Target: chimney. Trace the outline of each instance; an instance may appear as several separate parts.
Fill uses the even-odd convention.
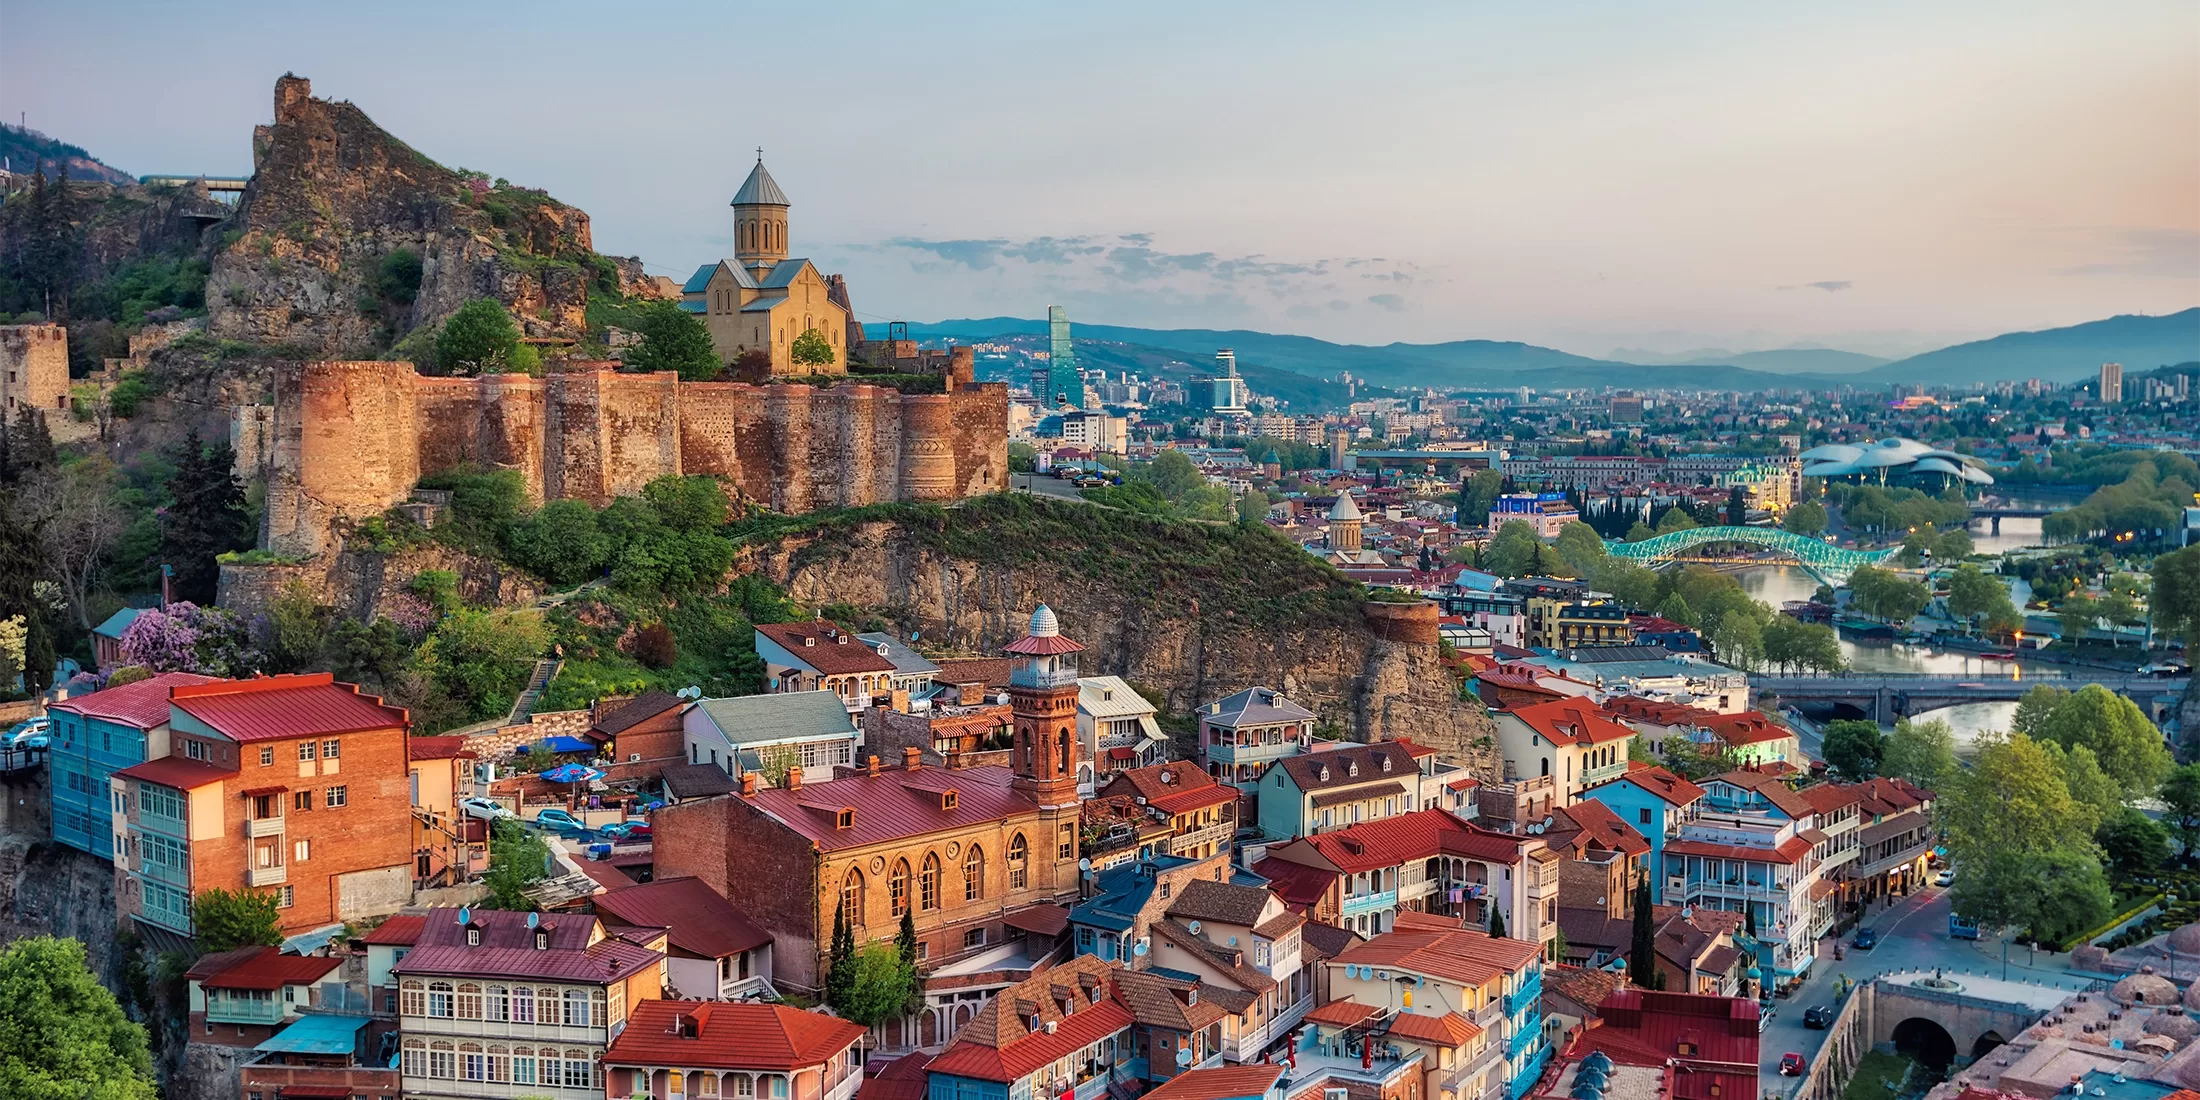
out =
[[[918,746],[905,746],[903,750],[904,768],[912,771],[920,768],[922,751]]]
[[[802,783],[802,774],[803,770],[801,766],[797,765],[789,767],[784,784],[784,789],[791,791],[797,791],[801,789]]]
[[[758,788],[758,778],[756,773],[751,772],[742,774],[740,792],[743,798],[754,798]]]
[[[873,753],[868,756],[866,772],[871,776],[877,776],[880,771],[880,760],[877,754]]]

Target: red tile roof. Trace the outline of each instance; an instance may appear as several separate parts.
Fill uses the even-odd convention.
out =
[[[495,977],[519,977],[603,984],[655,967],[663,957],[657,952],[617,938],[605,937],[592,942],[599,924],[594,916],[568,913],[539,916],[540,926],[549,933],[548,948],[537,950],[526,918],[535,915],[516,911],[472,910],[469,918],[482,932],[480,945],[468,945],[457,908],[435,908],[428,913],[417,945],[394,969],[399,974]]]
[[[1712,712],[1678,703],[1628,695],[1609,698],[1604,703],[1605,710],[1625,718],[1633,718],[1667,726],[1694,726],[1711,716]]]
[[[1857,805],[1863,794],[1856,786],[1832,783],[1820,783],[1800,789],[1796,792],[1821,815],[1829,814],[1843,807]]]
[[[52,705],[49,709],[60,710],[131,726],[142,730],[162,725],[170,719],[169,692],[173,687],[214,683],[216,678],[191,673],[169,672],[157,674],[146,679],[69,699]]]
[[[1710,778],[1710,782],[1723,783],[1758,794],[1775,808],[1792,820],[1802,820],[1815,814],[1815,809],[1810,801],[1802,797],[1784,781],[1783,772],[1743,768]]]
[[[174,688],[170,698],[174,706],[229,738],[241,742],[408,728],[409,716],[405,709],[384,705],[379,697],[361,694],[357,685],[336,683],[328,672],[226,681]]]
[[[1335,958],[1335,962],[1400,969],[1479,986],[1529,967],[1538,955],[1538,944],[1517,939],[1492,937],[1479,930],[1445,925],[1441,919],[1400,913],[1396,928],[1348,949]]]
[[[1275,1086],[1288,1067],[1280,1063],[1225,1066],[1183,1071],[1146,1095],[1144,1100],[1236,1100],[1240,1098],[1262,1096]]]
[[[1795,864],[1809,854],[1813,847],[1810,841],[1799,836],[1792,837],[1772,849],[1721,844],[1687,839],[1671,839],[1664,844],[1664,852],[1669,855],[1692,855],[1702,857],[1788,864]]]
[[[161,757],[114,772],[116,777],[138,780],[176,789],[187,790],[209,785],[237,776],[238,770],[180,757]]]
[[[627,1025],[602,1056],[607,1065],[673,1065],[718,1069],[791,1071],[822,1064],[839,1057],[867,1033],[865,1028],[851,1021],[781,1005],[702,1001],[642,1000],[633,1004]]]
[[[1302,909],[1318,902],[1338,879],[1339,873],[1329,869],[1294,862],[1270,856],[1252,866],[1253,872],[1269,880],[1271,890],[1289,906]]]
[[[1444,842],[1453,835],[1465,836],[1474,829],[1448,810],[1426,809],[1355,824],[1345,828],[1308,837],[1303,841],[1339,870],[1349,873],[1388,867],[1428,858],[1448,849]],[[1278,858],[1288,858],[1282,849],[1276,849]]]
[[[1220,783],[1192,762],[1179,761],[1163,764],[1117,771],[1101,791],[1103,795],[1130,795],[1146,799],[1148,805],[1170,814],[1183,813],[1235,801],[1238,795],[1236,788]]]
[[[1602,1025],[1581,1031],[1565,1051],[1569,1061],[1600,1050],[1618,1064],[1663,1068],[1671,1064],[1684,1072],[1669,1074],[1676,1100],[1709,1100],[1714,1095],[1727,1099],[1758,1096],[1759,1028],[1757,1004],[1747,999],[1701,994],[1659,992],[1630,988],[1617,991],[1597,1008]],[[1680,1054],[1681,1044],[1690,1044],[1693,1054]]]
[[[1305,1020],[1341,1028],[1354,1026],[1376,1014],[1378,1010],[1361,1004],[1350,998],[1342,998],[1325,1003],[1310,1010],[1304,1016]]]
[[[936,678],[941,683],[959,684],[981,682],[988,686],[1007,686],[1013,662],[1006,658],[954,658],[936,661],[941,669]]]
[[[686,701],[670,693],[654,689],[618,704],[597,717],[590,727],[590,733],[613,736],[669,710],[686,707]]]
[[[1506,711],[1554,744],[1585,746],[1598,745],[1631,738],[1635,731],[1616,721],[1612,714],[1580,698],[1569,697],[1510,709]]]
[[[397,914],[388,918],[363,938],[363,942],[373,945],[411,946],[416,944],[426,920],[425,915]]]
[[[771,942],[771,936],[751,923],[711,886],[696,877],[683,876],[623,887],[593,898],[597,913],[611,916],[619,924],[667,929],[669,944],[703,958],[720,958],[735,955]]]
[[[206,988],[256,990],[274,990],[290,984],[312,984],[342,965],[342,959],[320,956],[283,955],[277,948],[264,946],[221,954],[219,963],[209,970],[203,970],[204,960],[187,974]]]
[[[1630,856],[1644,855],[1651,851],[1651,844],[1639,831],[1618,817],[1610,807],[1593,799],[1583,799],[1571,805],[1554,809],[1554,816],[1566,818],[1571,824],[1576,833],[1566,838],[1568,847],[1578,844],[1593,846],[1603,850],[1620,852]],[[1554,822],[1554,838],[1558,831]]]
[[[866,1069],[866,1076],[860,1087],[859,1100],[926,1100],[928,1093],[928,1068],[933,1055],[918,1051],[883,1063],[874,1063]]]
[[[1013,816],[1036,815],[1036,803],[1010,787],[1014,773],[1002,766],[985,765],[951,770],[929,767],[916,770],[882,769],[878,775],[856,772],[793,791],[777,788],[760,790],[750,802],[824,850],[858,847],[936,833],[963,832]],[[837,829],[837,812],[845,807],[855,811],[853,827]],[[949,788],[958,792],[956,809],[943,811],[941,793]]]
[[[1463,1045],[1482,1033],[1483,1029],[1455,1012],[1447,1012],[1441,1015],[1424,1015],[1403,1011],[1389,1018],[1387,1035],[1410,1041],[1455,1048]]]
[[[1112,983],[1118,968],[1091,955],[1076,957],[999,992],[928,1067],[932,1073],[1003,1082],[1012,1082],[1105,1037],[1123,1032],[1135,1022],[1130,1010],[1115,994]],[[1065,1014],[1055,992],[1058,987],[1069,994],[1070,1011]],[[1095,1004],[1089,994],[1097,984],[1107,985]],[[1033,1030],[1027,1023],[1032,1016],[1038,1017],[1042,1027]],[[1056,1024],[1052,1033],[1044,1029],[1046,1023]]]
[[[407,741],[409,757],[411,761],[423,761],[447,759],[476,759],[477,753],[463,748],[466,738],[462,736],[412,736]]]
[[[792,623],[760,624],[755,629],[786,650],[796,659],[818,672],[830,675],[865,672],[891,672],[894,667],[892,662],[843,627],[828,620]]]
[[[1738,747],[1787,739],[1795,736],[1792,731],[1759,712],[1753,710],[1734,714],[1711,714],[1700,723],[1710,729],[1729,744]]]
[[[1693,804],[1704,796],[1703,788],[1692,782],[1681,778],[1664,768],[1640,762],[1631,762],[1622,780],[1632,782],[1645,790],[1674,805],[1683,806]]]

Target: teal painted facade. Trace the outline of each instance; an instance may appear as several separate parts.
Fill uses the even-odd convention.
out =
[[[133,784],[137,794],[136,813],[127,828],[124,842],[135,847],[137,856],[128,872],[130,887],[141,897],[138,918],[187,936],[195,933],[191,917],[191,869],[188,824],[189,805],[187,792],[139,780]]]
[[[1654,904],[1668,904],[1664,894],[1663,845],[1682,817],[1681,809],[1628,778],[1622,778],[1584,790],[1580,796],[1601,802],[1648,840],[1652,849],[1648,857],[1648,866],[1661,872],[1649,876]]]
[[[84,716],[61,708],[48,711],[53,724],[49,757],[52,831],[54,840],[104,859],[113,859],[115,840],[112,827],[113,800],[109,780],[116,771],[143,763],[147,760],[147,731],[112,720]]]

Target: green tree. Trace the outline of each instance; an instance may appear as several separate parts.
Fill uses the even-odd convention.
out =
[[[192,918],[200,949],[212,953],[259,945],[272,946],[281,944],[278,900],[272,892],[246,889],[233,891],[220,887],[210,887],[196,896],[192,903]]]
[[[1686,627],[1695,628],[1700,626],[1700,619],[1685,597],[1680,592],[1674,592],[1666,597],[1656,608],[1656,614]]]
[[[1185,494],[1205,484],[1205,478],[1188,456],[1173,448],[1164,448],[1141,471],[1166,500],[1174,503],[1182,499]]]
[[[1861,781],[1878,776],[1885,751],[1885,740],[1877,723],[1869,720],[1840,719],[1829,722],[1824,731],[1822,753],[1829,767],[1841,777],[1850,781]]]
[[[2092,598],[2082,593],[2076,593],[2065,598],[2055,612],[2060,626],[2062,640],[2075,647],[2082,643],[2101,617],[2099,604]]]
[[[1729,614],[1720,618],[1707,636],[1720,662],[1744,670],[1753,670],[1761,664],[1764,650],[1763,627],[1758,619],[1749,615]]]
[[[2052,741],[2040,741],[2039,746],[2053,761],[2063,777],[2065,786],[2080,817],[2084,831],[2091,833],[2102,823],[2112,818],[2123,805],[2123,794],[2119,786],[2100,766],[2098,757],[2087,747],[2082,745],[2066,748]]]
[[[1651,890],[1648,882],[1644,881],[1638,885],[1634,898],[1628,972],[1630,981],[1640,988],[1655,989],[1661,986],[1655,946],[1655,923]]]
[[[921,973],[919,967],[917,938],[912,907],[904,907],[896,939],[896,956],[906,991],[903,1012],[910,1015],[923,1009]]]
[[[1257,493],[1248,492],[1236,501],[1235,510],[1237,521],[1244,526],[1252,527],[1263,525],[1268,511],[1269,503],[1265,497]]]
[[[2012,623],[2022,625],[2006,587],[1999,579],[1986,573],[1974,564],[1965,563],[1958,566],[1949,578],[1950,592],[1947,601],[1949,613],[1971,624],[1984,618],[1991,629],[2013,629]]]
[[[643,496],[662,523],[673,530],[683,532],[697,532],[714,530],[724,525],[729,515],[729,507],[723,487],[716,479],[705,476],[668,476],[653,480],[644,487]]]
[[[814,328],[806,330],[793,341],[790,351],[791,359],[796,365],[813,367],[830,366],[835,358],[833,347],[822,332]]]
[[[549,636],[538,612],[492,612],[463,608],[454,611],[433,630],[418,652],[418,663],[440,690],[464,706],[469,717],[478,720],[505,714],[526,684],[535,660],[548,648]]]
[[[522,564],[561,587],[579,584],[598,574],[608,560],[611,545],[597,523],[596,510],[584,501],[567,498],[544,503],[514,534],[514,548]]]
[[[2150,603],[2155,628],[2182,639],[2189,649],[2200,650],[2200,544],[2157,556],[2152,566]]]
[[[1462,526],[1479,527],[1486,523],[1489,512],[1502,492],[1504,477],[1501,471],[1491,469],[1477,470],[1466,478],[1459,496],[1459,518]]]
[[[165,485],[172,503],[162,513],[160,548],[162,559],[173,571],[173,597],[207,606],[214,604],[219,580],[218,554],[249,548],[256,539],[242,483],[234,476],[234,456],[227,442],[203,443],[194,428],[174,453],[175,471]]]
[[[15,940],[0,951],[0,1095],[19,1100],[155,1100],[156,1090],[145,1028],[128,1020],[114,996],[95,979],[83,944],[77,940],[40,936]]]
[[[854,987],[855,971],[855,949],[853,933],[847,922],[845,908],[836,906],[834,924],[824,994],[825,1003],[837,1011],[845,1012]]]
[[[1867,565],[1859,567],[1852,572],[1849,583],[1853,603],[1867,615],[1898,623],[1914,618],[1930,601],[1932,592],[1921,583],[1904,578],[1890,571]]]
[[[873,1027],[902,1014],[910,995],[910,979],[895,950],[887,944],[875,943],[862,948],[854,957],[853,973],[845,1005],[838,1008],[842,1017],[865,1027]]]
[[[1647,524],[1638,520],[1630,526],[1625,536],[1625,542],[1641,542],[1655,537],[1659,533]]]
[[[2098,684],[2089,684],[2058,703],[2037,735],[2070,748],[2085,746],[2099,759],[2100,767],[2121,789],[2127,801],[2152,797],[2175,763],[2159,731],[2133,701]]]
[[[1786,531],[1807,536],[1817,536],[1828,528],[1828,515],[1823,505],[1815,501],[1804,501],[1790,508],[1783,517],[1782,526]]]
[[[1646,741],[1641,735],[1637,734],[1628,740],[1628,759],[1630,763],[1639,763],[1653,765],[1660,763]]]
[[[2113,900],[2099,860],[2088,845],[2085,849],[2055,848],[2034,852],[1997,851],[1960,859],[1964,871],[1952,890],[1954,911],[1991,926],[2021,928],[2046,941],[2059,942],[2105,918]]]
[[[646,372],[673,371],[684,381],[707,381],[717,378],[723,367],[708,330],[702,320],[671,302],[657,302],[645,308],[636,327],[644,339],[641,344],[627,351],[624,362],[627,369]],[[806,364],[810,361],[800,357],[805,341],[816,333],[812,329],[795,342],[796,362]],[[830,364],[832,356],[829,346],[823,363]]]
[[[487,908],[506,910],[532,910],[536,906],[524,893],[528,888],[546,877],[551,854],[548,844],[538,834],[509,819],[494,822],[491,840],[490,866],[483,880],[490,893],[482,903]]]
[[[1490,907],[1488,934],[1491,938],[1498,939],[1507,938],[1507,931],[1502,912],[1493,902]]]
[[[450,373],[493,373],[503,371],[514,359],[520,334],[509,313],[501,303],[491,298],[477,298],[463,305],[445,321],[435,343],[436,360],[440,367]]]
[[[413,250],[400,248],[384,255],[377,267],[375,288],[378,295],[386,301],[407,305],[415,301],[425,271],[421,256]]]
[[[2119,809],[2115,815],[2101,825],[2095,839],[2118,876],[2127,877],[2153,873],[2168,865],[2171,855],[2170,829],[2136,809],[2128,806]]]
[[[1945,718],[1935,718],[1920,722],[1905,718],[1894,723],[1894,732],[1888,735],[1879,759],[1879,774],[1908,780],[1930,791],[1940,790],[1956,773],[1956,736]]]
[[[1938,795],[1936,813],[1958,865],[1966,872],[1992,854],[2031,855],[2060,849],[2089,850],[2094,824],[2085,808],[2072,797],[2060,756],[2023,734],[1986,735],[1977,742],[1971,765]]]
[[[1608,553],[1603,540],[1589,524],[1576,521],[1562,526],[1554,544],[1557,553],[1575,577],[1592,579]]]
[[[2121,629],[2137,625],[2144,621],[2144,616],[2133,596],[2123,591],[2109,591],[2094,602],[2098,617],[2120,632],[2111,635],[2111,644],[2121,644]]]
[[[2164,821],[2177,840],[2181,853],[2189,857],[2200,847],[2200,764],[2186,764],[2173,769],[2160,788],[2159,797],[2165,807]]]
[[[1519,520],[1511,520],[1504,523],[1495,533],[1485,549],[1484,560],[1487,571],[1503,577],[1518,577],[1532,575],[1544,546],[1529,524]]]
[[[1668,509],[1660,518],[1656,527],[1655,533],[1661,535],[1698,528],[1699,524],[1681,507],[1675,506]]]
[[[1630,559],[1606,555],[1596,563],[1591,574],[1586,575],[1595,589],[1609,594],[1617,601],[1631,608],[1647,608],[1656,603],[1659,597],[1660,579],[1657,572]]]
[[[2066,689],[2043,683],[2032,686],[2020,700],[2012,719],[2012,731],[2034,737],[2041,737],[2057,706],[2071,694]]]
[[[321,656],[327,641],[333,617],[333,609],[320,603],[308,586],[301,581],[293,581],[285,586],[271,602],[263,631],[262,649],[266,652],[270,672],[291,673],[312,670],[322,665]]]

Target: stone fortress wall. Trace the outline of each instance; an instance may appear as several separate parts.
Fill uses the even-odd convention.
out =
[[[1007,487],[1007,387],[998,383],[964,385],[944,395],[909,394],[871,385],[812,386],[680,381],[675,373],[627,374],[605,369],[469,378],[424,378],[405,362],[322,361],[292,364],[277,371],[267,467],[269,479],[261,546],[279,553],[308,557],[333,548],[331,522],[373,516],[407,499],[423,477],[464,464],[520,471],[532,500],[575,498],[601,505],[668,474],[722,477],[739,498],[788,513],[889,501],[946,501]]]

